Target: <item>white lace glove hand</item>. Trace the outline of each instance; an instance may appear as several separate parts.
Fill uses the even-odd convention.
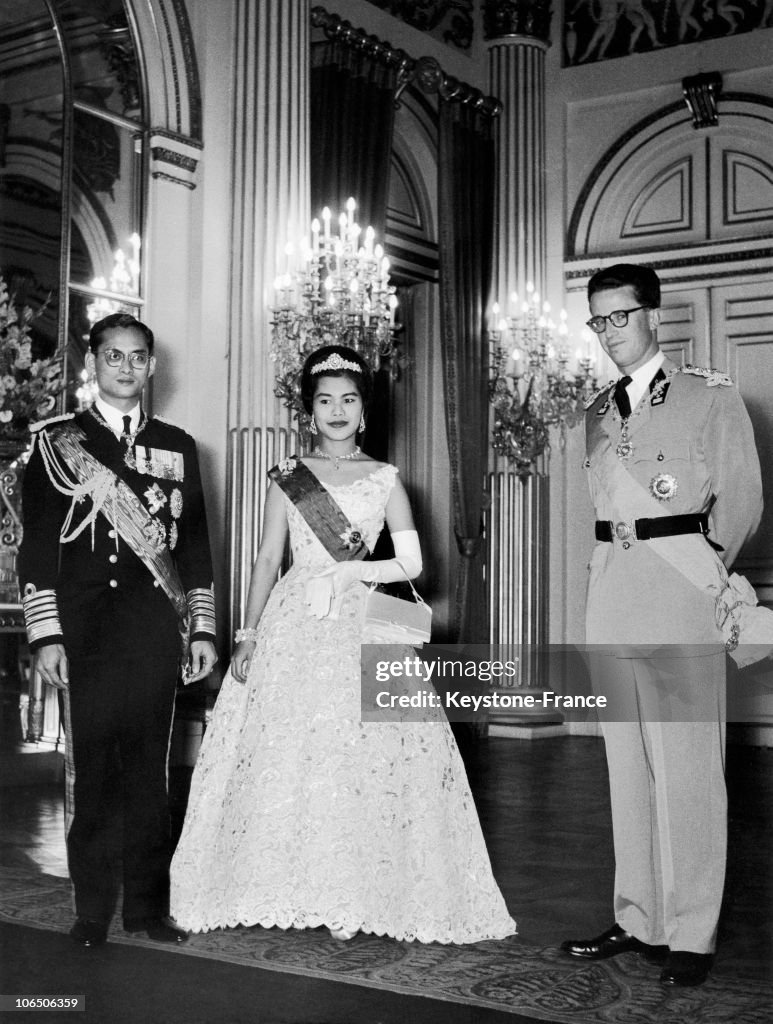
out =
[[[310,614],[318,618],[337,618],[341,602],[346,591],[351,585],[361,579],[362,561],[348,561],[334,564],[311,577],[307,583],[305,599]]]
[[[357,560],[335,563],[311,577],[307,584],[305,599],[310,614],[320,618],[337,618],[344,594],[353,583],[360,581],[368,583],[385,583],[414,578],[421,572],[422,564],[418,535],[414,529],[392,533],[392,539],[396,558],[376,561],[365,561]]]

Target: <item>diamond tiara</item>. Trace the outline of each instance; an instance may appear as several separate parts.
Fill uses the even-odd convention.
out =
[[[320,363],[314,366],[311,370],[311,374],[317,374],[327,370],[351,370],[359,373],[363,371],[360,366],[355,362],[343,359],[338,353],[334,353]]]

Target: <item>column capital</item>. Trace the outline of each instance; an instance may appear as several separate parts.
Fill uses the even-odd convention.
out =
[[[542,43],[546,46],[550,44],[550,21],[551,17],[550,0],[485,0],[483,5],[484,23],[484,37],[487,42],[498,41],[505,37],[515,36]]]
[[[201,157],[202,146],[197,141],[185,138],[159,128],[150,131],[150,170],[152,178],[166,180],[193,190],[196,186],[196,172],[198,163]]]

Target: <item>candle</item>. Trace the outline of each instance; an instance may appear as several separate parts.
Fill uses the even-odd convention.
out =
[[[322,211],[322,216],[324,224],[324,240],[327,242],[330,238],[330,228],[331,212],[328,207],[324,207]]]
[[[129,261],[129,268],[131,279],[131,286],[132,290],[136,295],[139,291],[140,260],[139,262],[141,243],[140,236],[135,232],[130,237],[129,241],[131,249],[131,253]]]
[[[489,326],[488,328],[489,334],[494,335],[498,328],[498,318],[500,310],[499,302],[493,302],[491,309],[491,314],[489,320]]]

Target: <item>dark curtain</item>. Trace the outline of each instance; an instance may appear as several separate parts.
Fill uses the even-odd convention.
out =
[[[312,47],[310,126],[311,172],[311,207],[313,216],[318,216],[325,205],[335,214],[345,211],[346,199],[351,196],[357,200],[356,220],[364,230],[368,224],[373,227],[380,242],[384,241],[395,106],[396,70],[360,51],[339,42],[316,42]]]
[[[338,40],[312,44],[310,125],[311,203],[312,215],[318,217],[326,205],[335,217],[345,210],[346,201],[351,195],[356,201],[355,219],[364,231],[368,224],[374,228],[377,242],[384,244],[395,107],[396,69]],[[374,394],[363,446],[373,457],[384,460],[388,457],[388,434],[390,387],[387,376],[383,371],[376,376]]]
[[[439,247],[442,350],[445,384],[445,409],[451,468],[453,523],[459,553],[451,628],[455,643],[481,643],[487,641],[487,617],[482,540],[484,481],[488,458],[487,350],[484,341],[484,310],[490,287],[493,241],[494,151],[491,120],[466,104],[441,101],[439,132]]]

